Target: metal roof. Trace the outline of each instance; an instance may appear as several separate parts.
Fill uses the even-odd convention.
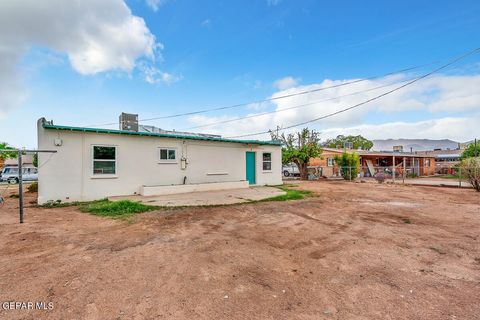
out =
[[[155,137],[168,138],[191,140],[212,141],[216,142],[239,143],[246,144],[269,145],[280,146],[283,144],[279,141],[272,141],[250,140],[239,140],[217,137],[195,136],[176,134],[155,133],[147,132],[141,132],[120,130],[108,129],[92,128],[78,127],[55,125],[44,122],[43,124],[43,128],[48,129],[71,131],[86,132],[93,133],[112,134]]]
[[[461,156],[461,154],[438,154],[434,156],[437,158],[460,158]]]

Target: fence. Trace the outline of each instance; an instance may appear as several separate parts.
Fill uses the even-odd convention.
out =
[[[394,178],[403,177],[412,178],[420,176],[429,176],[435,174],[435,169],[431,167],[417,166],[395,166],[397,167],[389,166],[361,166],[357,167],[326,166],[322,167],[318,167],[322,173],[322,177],[343,177],[347,176],[353,178],[362,177],[374,177],[382,173],[387,178]]]
[[[435,168],[430,166],[399,166],[395,167],[391,166],[366,166],[352,167],[330,166],[313,166],[308,168],[309,174],[309,180],[316,180],[322,178],[353,180],[358,179],[374,179],[378,181],[390,180],[396,182],[410,183],[415,181],[418,185],[423,183],[427,184],[466,187],[470,185],[468,176],[480,176],[480,171],[475,167],[468,172],[462,172],[461,167],[452,168],[451,173],[440,175],[435,172]]]

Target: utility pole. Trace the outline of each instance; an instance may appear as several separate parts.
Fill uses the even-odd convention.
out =
[[[0,153],[11,153],[16,152],[18,159],[17,158],[18,164],[18,172],[19,194],[19,222],[22,223],[24,222],[24,212],[23,189],[23,166],[22,155],[25,153],[56,153],[56,150],[32,150],[12,149],[0,149]]]
[[[392,175],[393,183],[395,183],[396,173],[396,168],[395,161],[396,159],[394,154],[393,156],[392,163],[393,161],[392,170]]]
[[[474,156],[477,157],[478,156],[477,151],[477,138],[475,138],[474,147]]]

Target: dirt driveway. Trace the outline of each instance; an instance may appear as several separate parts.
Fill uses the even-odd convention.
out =
[[[0,302],[11,301],[53,302],[53,310],[0,310],[0,319],[480,319],[480,195],[471,190],[362,183],[332,182],[307,182],[297,187],[318,192],[318,197],[297,201],[248,204],[210,208],[192,208],[153,212],[138,215],[134,223],[112,220],[81,213],[74,208],[43,209],[27,208],[25,225],[17,224],[16,199],[9,199],[0,209]]]

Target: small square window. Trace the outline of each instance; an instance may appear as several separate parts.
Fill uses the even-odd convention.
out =
[[[161,161],[172,162],[175,160],[176,160],[176,149],[164,148],[160,148],[160,159]]]
[[[332,158],[327,158],[327,166],[334,166],[334,159]]]

